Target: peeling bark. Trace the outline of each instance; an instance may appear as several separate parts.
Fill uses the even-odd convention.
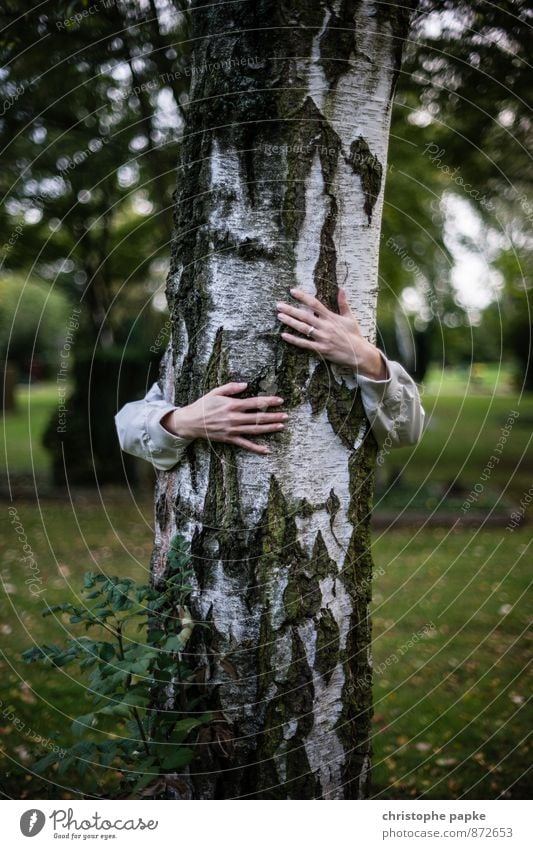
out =
[[[247,380],[249,395],[276,393],[285,398],[290,419],[285,432],[268,437],[273,453],[265,458],[220,444],[191,443],[186,458],[173,472],[159,475],[156,496],[156,539],[152,562],[153,582],[161,580],[171,539],[179,531],[191,542],[196,579],[191,604],[194,617],[210,626],[196,629],[188,649],[218,724],[204,734],[188,780],[195,798],[353,799],[368,796],[371,753],[371,628],[368,611],[372,572],[369,531],[376,447],[351,373],[288,345],[280,337],[274,301],[287,298],[296,283],[335,309],[338,285],[344,285],[366,335],[374,341],[379,237],[392,94],[410,7],[356,0],[330,2],[259,0],[253,3],[192,3],[193,75],[175,208],[176,233],[167,288],[174,332],[161,372],[166,397],[183,406],[217,385],[232,380]]]

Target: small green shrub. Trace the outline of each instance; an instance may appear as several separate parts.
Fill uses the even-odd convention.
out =
[[[183,659],[182,652],[195,627],[186,604],[191,588],[188,584],[193,571],[188,568],[190,557],[185,539],[177,535],[172,542],[163,583],[156,589],[148,585],[139,585],[133,579],[90,572],[85,573],[83,589],[85,603],[78,606],[67,602],[50,606],[42,612],[44,616],[57,612],[70,614],[70,624],[84,626],[86,631],[103,628],[110,638],[100,639],[82,636],[69,639],[63,647],[46,644],[29,649],[21,655],[27,663],[41,662],[55,669],[71,664],[77,665],[82,673],[88,675],[87,692],[92,709],[76,717],[72,725],[73,734],[81,737],[87,729],[96,728],[103,717],[113,717],[118,722],[115,731],[102,733],[109,738],[102,742],[84,740],[59,753],[51,752],[33,764],[33,770],[42,774],[56,763],[58,778],[71,768],[86,780],[89,768],[98,777],[98,766],[118,771],[121,780],[117,797],[164,794],[173,781],[169,774],[178,772],[190,763],[194,754],[189,742],[193,731],[211,720],[210,715],[202,712],[200,696],[191,697],[193,672]],[[167,710],[170,685],[178,687],[180,710]],[[139,632],[146,632],[141,642]]]

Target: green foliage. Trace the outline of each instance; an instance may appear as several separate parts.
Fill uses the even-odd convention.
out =
[[[89,767],[111,767],[121,774],[120,797],[151,794],[151,788],[158,788],[161,776],[180,770],[192,761],[194,751],[187,743],[193,731],[211,720],[201,709],[201,696],[191,696],[193,670],[187,665],[181,654],[195,627],[185,603],[191,590],[188,548],[184,538],[177,536],[173,539],[167,561],[167,570],[162,586],[140,585],[133,579],[90,572],[85,573],[82,591],[85,597],[82,606],[66,602],[48,606],[43,612],[44,616],[55,614],[69,615],[69,624],[83,626],[86,632],[103,629],[109,635],[105,640],[87,636],[72,637],[65,645],[45,644],[28,649],[21,656],[27,663],[40,662],[53,669],[75,664],[88,678],[86,694],[91,707],[75,718],[72,724],[72,732],[80,738],[104,719],[111,716],[117,727],[105,742],[85,740],[75,744],[66,752],[51,752],[32,765],[36,772],[43,773],[55,764],[58,777],[71,767],[84,777]],[[175,701],[169,693],[170,685],[177,691],[180,710],[172,709]],[[145,632],[145,641],[140,641],[139,632]]]
[[[531,280],[531,247],[528,243],[520,245],[513,244],[509,249],[502,251],[495,264],[505,282],[503,293],[499,303],[493,307],[493,323],[498,331],[503,326],[503,350],[513,356],[516,370],[515,374],[516,386],[530,391],[533,390],[533,360],[531,353],[532,322],[531,317],[533,284]],[[505,315],[506,322],[502,322],[502,315]]]
[[[26,279],[23,275],[11,274],[0,278],[0,360],[9,359],[23,369],[28,367],[30,359],[38,359],[55,375],[58,369],[58,352],[64,341],[68,316],[68,302],[63,294],[43,285],[38,280]]]
[[[459,302],[454,303],[454,291],[449,279],[454,260],[444,237],[443,198],[452,195],[467,202],[480,217],[492,244],[505,245],[510,234],[518,234],[520,242],[527,238],[532,209],[529,198],[533,177],[531,158],[528,153],[531,125],[528,95],[531,86],[528,60],[532,11],[526,0],[491,3],[484,0],[420,0],[405,51],[392,117],[380,258],[380,304],[377,325],[393,357],[401,359],[422,380],[425,372],[418,364],[425,359],[452,364],[473,359],[499,361],[502,351],[494,346],[494,330],[500,336],[501,328],[489,317],[475,330],[470,351],[470,329]],[[526,385],[532,385],[527,370],[530,302],[523,298],[524,311],[512,315],[504,349],[521,365]],[[390,312],[407,286],[416,288],[425,305],[407,328],[413,353],[395,349],[395,337],[402,329]],[[506,288],[514,273],[505,263],[505,247],[500,251],[470,243],[472,253],[479,251],[484,258],[504,273]],[[417,369],[412,366],[416,354]]]
[[[109,342],[124,343],[132,327],[139,337],[150,312],[144,306],[162,280],[172,228],[172,203],[182,111],[180,99],[190,83],[184,69],[188,62],[184,46],[177,51],[173,45],[181,42],[184,19],[173,2],[155,6],[146,15],[133,0],[98,6],[90,16],[64,0],[37,9],[34,5],[7,0],[0,11],[0,56],[5,70],[0,81],[0,139],[3,151],[0,184],[4,199],[0,219],[4,236],[0,243],[0,266],[11,273],[31,269],[34,276],[68,293],[75,303],[82,294],[83,316],[80,338],[105,348]],[[135,317],[142,314],[142,321],[135,329]]]

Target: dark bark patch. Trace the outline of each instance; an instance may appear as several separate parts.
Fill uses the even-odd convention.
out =
[[[271,474],[267,503],[261,518],[251,552],[256,562],[257,582],[271,579],[273,567],[278,566],[280,562],[291,569],[306,561],[305,555],[298,540],[298,531],[293,513],[290,509],[276,476]]]
[[[216,332],[212,350],[205,370],[204,387],[203,386],[204,394],[210,391],[220,385],[223,379],[221,366],[223,347],[223,327],[219,327]]]
[[[339,659],[339,643],[340,635],[339,628],[331,611],[324,607],[320,612],[320,616],[317,623],[317,634],[315,666],[327,685]]]
[[[356,140],[352,142],[350,149],[350,155],[347,161],[352,168],[355,174],[359,175],[365,199],[364,210],[367,216],[369,226],[371,223],[373,210],[378,197],[382,182],[383,168],[378,158],[371,152],[367,142],[361,135]]]
[[[330,366],[324,360],[316,366],[308,385],[306,395],[314,415],[326,408],[329,421],[334,431],[339,437],[347,448],[352,448],[364,417],[364,412],[358,391],[348,387],[344,381],[339,384],[332,375]]]
[[[318,612],[321,602],[321,595],[317,577],[305,566],[301,565],[290,570],[288,583],[284,592],[283,599],[287,622],[295,624],[300,623],[313,616]]]
[[[290,409],[298,406],[305,400],[305,388],[308,381],[308,354],[282,341],[283,345],[280,366],[276,373],[277,383],[277,394],[285,400],[284,409]]]
[[[334,524],[336,516],[340,508],[340,501],[333,488],[332,488],[326,502],[326,510],[330,518],[330,530],[335,539]]]
[[[393,42],[394,68],[392,77],[389,97],[391,103],[393,98],[398,78],[401,68],[403,51],[408,34],[413,14],[419,5],[420,0],[403,0],[402,4],[388,3],[377,3],[376,15],[378,22],[382,27],[384,22],[388,22],[391,26]]]
[[[288,238],[296,245],[305,217],[305,202],[306,182],[315,154],[319,155],[326,188],[329,188],[334,173],[337,166],[337,161],[341,148],[341,142],[338,135],[329,124],[311,98],[307,97],[290,124],[287,140],[287,183],[283,206],[283,221]]]
[[[332,391],[332,379],[329,370],[325,361],[320,361],[313,372],[307,388],[306,397],[311,406],[312,413],[316,415],[322,411],[326,406],[329,396]]]
[[[246,543],[247,535],[240,509],[240,497],[236,465],[234,460],[232,447],[224,444],[217,444],[217,450],[210,450],[209,478],[204,505],[202,533],[206,564],[213,561],[209,554],[211,546],[207,544],[208,538],[218,545],[218,554],[216,559],[221,561],[225,572],[230,575],[240,574],[246,566],[248,555]]]
[[[336,269],[337,257],[334,235],[338,213],[338,205],[335,197],[328,192],[329,209],[321,230],[319,258],[314,270],[314,281],[318,299],[332,311],[338,312],[338,303],[337,299],[338,289]]]
[[[266,260],[271,261],[277,258],[279,252],[273,247],[267,246],[258,239],[248,236],[237,238],[235,234],[220,228],[211,233],[214,250],[218,252],[229,252],[233,255],[238,257],[242,260],[251,262],[261,260]]]
[[[329,576],[333,576],[337,574],[337,566],[335,562],[330,556],[326,545],[320,530],[317,533],[313,546],[310,563],[310,572],[321,580]]]
[[[341,384],[335,384],[335,391],[329,394],[326,408],[329,421],[333,429],[347,448],[353,448],[361,423],[365,419],[359,392],[349,388],[343,381]]]
[[[354,14],[359,3],[352,0],[342,0],[338,12],[332,12],[327,25],[320,39],[320,45],[321,63],[327,80],[330,86],[334,86],[342,75],[350,70],[350,57],[355,49],[355,37]]]

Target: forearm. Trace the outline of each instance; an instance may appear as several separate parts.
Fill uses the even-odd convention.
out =
[[[157,385],[155,383],[144,399],[124,405],[115,417],[116,428],[121,448],[124,452],[148,461],[158,470],[169,470],[180,461],[190,441],[175,434],[163,427],[160,421],[175,409],[174,405],[165,401]]]
[[[186,406],[181,408],[177,408],[165,414],[160,421],[162,427],[174,436],[191,441],[201,436],[205,435],[205,426],[202,430],[202,424],[192,410],[192,406]]]
[[[388,375],[386,378],[379,380],[357,373],[357,380],[366,414],[379,447],[391,449],[414,445],[420,440],[425,422],[425,413],[416,384],[400,363],[388,360],[383,353],[379,352]]]
[[[357,353],[354,351],[352,356],[344,363],[356,371],[357,375],[378,381],[388,380],[389,375],[386,362],[382,353],[377,347],[367,340],[358,340]]]

